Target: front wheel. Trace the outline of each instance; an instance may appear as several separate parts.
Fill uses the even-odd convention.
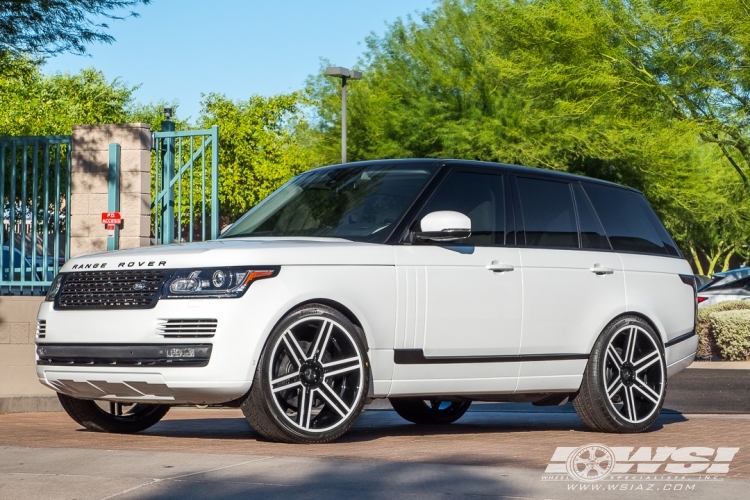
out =
[[[443,425],[452,423],[459,419],[468,409],[471,404],[470,401],[453,402],[436,399],[406,398],[389,398],[390,402],[394,409],[400,416],[406,420],[416,424],[429,425]]]
[[[324,305],[310,304],[292,311],[279,323],[270,336],[260,360],[250,393],[241,406],[242,410],[251,426],[265,438],[275,441],[294,443],[317,443],[331,441],[341,436],[351,427],[363,408],[369,385],[369,365],[364,342],[357,328],[340,312]]]
[[[580,392],[573,401],[573,405],[582,421],[591,429],[604,432],[625,433],[641,432],[649,428],[657,418],[665,400],[667,381],[665,355],[660,338],[648,323],[636,316],[627,316],[615,320],[607,326],[595,344],[583,377]]]
[[[101,402],[78,399],[58,392],[58,398],[63,408],[72,419],[89,430],[100,432],[128,434],[142,431],[149,428],[159,422],[170,409],[170,405],[135,403],[137,404],[128,404],[116,402]]]

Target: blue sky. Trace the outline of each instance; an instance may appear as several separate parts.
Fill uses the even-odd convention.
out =
[[[131,85],[142,85],[135,95],[140,102],[177,99],[180,104],[179,114],[182,118],[197,117],[201,92],[222,92],[233,99],[246,99],[254,94],[269,95],[301,89],[308,75],[318,70],[321,57],[338,66],[353,67],[364,48],[364,39],[370,32],[383,33],[387,23],[430,8],[433,0],[153,0],[151,5],[138,7],[140,18],[111,22],[109,31],[117,40],[111,45],[90,45],[90,57],[65,54],[49,59],[45,66],[47,72],[67,71],[74,72],[87,67],[99,68],[110,79],[117,77]]]

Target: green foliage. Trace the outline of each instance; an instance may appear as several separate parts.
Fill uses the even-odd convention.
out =
[[[124,123],[128,121],[128,107],[132,100],[132,94],[135,89],[124,84],[118,79],[109,82],[100,71],[86,69],[77,74],[62,73],[42,75],[38,62],[27,57],[16,57],[0,53],[0,135],[43,135],[70,134],[74,124]]]
[[[712,332],[722,359],[730,361],[741,361],[750,360],[750,310],[731,310],[729,311],[715,312],[709,316],[709,320]]]
[[[171,119],[175,124],[176,131],[191,129],[191,125],[188,120],[180,118],[178,113],[179,103],[176,101],[171,102],[163,101],[158,102],[145,104],[139,103],[135,103],[129,106],[127,110],[128,121],[134,123],[146,123],[150,125],[152,131],[157,131],[161,130],[161,123],[165,120],[164,115],[164,108],[168,107],[172,109],[173,116]]]
[[[209,94],[204,97],[202,111],[198,121],[198,127],[207,128],[213,125],[219,125],[219,163],[220,167],[219,186],[220,213],[233,221],[295,175],[311,167],[311,158],[294,133],[294,129],[301,126],[302,116],[300,106],[306,103],[298,93],[268,97],[254,96],[246,101],[233,101],[220,94]]]
[[[111,20],[118,20],[139,15],[134,12],[123,12],[124,9],[140,4],[149,4],[151,0],[0,0],[0,50],[12,52],[16,54],[51,54],[63,52],[86,54],[86,44],[95,42],[112,43],[115,39],[104,31],[109,25],[95,22],[96,17]]]
[[[750,301],[725,301],[698,309],[697,328],[697,333],[699,337],[699,344],[697,350],[696,356],[701,359],[706,359],[721,358],[722,351],[717,344],[717,340],[716,335],[711,318],[715,313],[719,313],[727,311],[745,311],[750,310]]]

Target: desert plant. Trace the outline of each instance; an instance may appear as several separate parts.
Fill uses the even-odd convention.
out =
[[[700,359],[712,359],[716,357],[721,357],[721,351],[718,346],[710,320],[710,316],[715,313],[727,311],[742,310],[746,310],[750,309],[750,301],[726,301],[699,309],[697,323],[697,333],[699,337],[699,342],[696,357]]]
[[[733,361],[737,361],[750,360],[750,310],[732,310],[716,312],[709,315],[710,328],[722,359]]]

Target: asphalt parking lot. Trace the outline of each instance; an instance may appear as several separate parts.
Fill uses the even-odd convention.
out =
[[[647,480],[598,483],[619,488],[607,491],[607,498],[657,497],[662,498],[745,498],[750,482],[750,371],[690,369],[670,380],[669,396],[661,417],[648,433],[633,435],[599,434],[586,430],[570,406],[538,408],[519,404],[475,404],[461,420],[447,427],[418,427],[401,420],[382,400],[370,406],[347,435],[336,443],[309,446],[277,444],[260,440],[237,410],[175,408],[164,420],[144,433],[128,436],[86,432],[61,412],[0,415],[0,499],[18,499],[311,498],[571,498],[602,496],[603,491],[580,491],[576,482],[544,480],[543,475],[557,447],[576,447],[596,442],[611,447],[739,448],[725,474],[705,480],[701,476],[655,475]]]

